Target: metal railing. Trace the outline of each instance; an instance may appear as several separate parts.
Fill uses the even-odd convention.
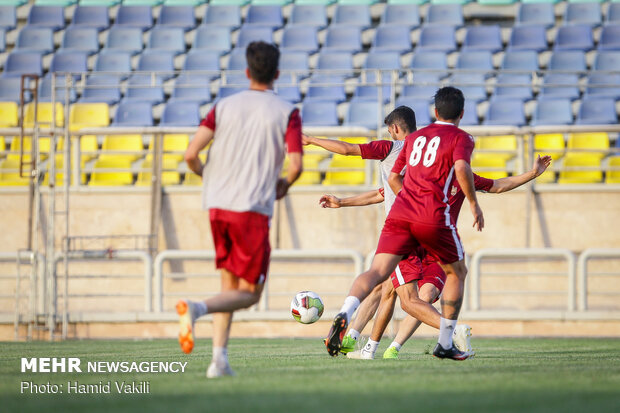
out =
[[[584,250],[580,255],[577,262],[577,268],[578,286],[577,290],[578,294],[577,299],[577,306],[579,311],[588,311],[588,276],[593,274],[588,273],[588,261],[597,258],[616,258],[620,259],[620,249],[601,249],[593,248]],[[612,275],[620,277],[620,262],[615,267],[615,271]],[[616,294],[620,297],[620,291]],[[608,275],[606,272],[604,275]]]

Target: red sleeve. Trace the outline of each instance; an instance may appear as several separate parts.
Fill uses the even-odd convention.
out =
[[[384,190],[383,186],[382,188],[379,188],[378,190],[380,194],[384,199],[385,197]]]
[[[393,146],[393,142],[386,140],[379,140],[364,144],[359,144],[362,159],[384,160],[389,154]]]
[[[453,162],[455,162],[462,159],[469,163],[470,163],[471,157],[474,147],[474,140],[472,136],[468,134],[464,133],[459,133],[456,138],[456,142],[455,147],[453,153]]]
[[[201,121],[200,126],[205,126],[213,131],[215,131],[216,124],[215,115],[215,105],[214,105],[205,118]]]
[[[481,191],[488,192],[494,184],[494,180],[482,177],[474,173],[473,175],[474,177],[474,182],[475,190],[477,191]]]
[[[391,172],[399,174],[401,174],[406,165],[407,148],[410,141],[408,138],[400,152],[398,157],[394,164],[393,168],[392,168]]]
[[[296,152],[303,153],[302,146],[302,125],[301,120],[298,109],[294,109],[289,116],[289,120],[287,128],[285,135],[285,141],[287,145],[287,152],[289,153]]]

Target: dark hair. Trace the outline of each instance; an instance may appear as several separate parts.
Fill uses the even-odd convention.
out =
[[[385,117],[384,121],[384,125],[389,126],[393,124],[397,124],[400,128],[409,133],[416,131],[417,127],[416,122],[415,112],[410,108],[406,106],[400,106],[396,108]]]
[[[464,108],[464,97],[462,91],[456,88],[450,86],[446,86],[437,91],[434,97],[435,108],[437,109],[437,113],[439,117],[445,120],[457,120],[461,115]]]
[[[264,84],[269,84],[276,78],[279,62],[280,52],[276,46],[262,41],[253,41],[247,46],[246,53],[246,59],[251,78],[257,82]]]

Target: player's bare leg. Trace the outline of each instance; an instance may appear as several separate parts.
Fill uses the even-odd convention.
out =
[[[348,333],[343,339],[341,350],[341,353],[346,354],[355,350],[355,348],[362,331],[374,315],[381,299],[381,295],[382,285],[378,285],[371,293],[361,304],[357,311],[357,314],[354,320],[351,324]]]
[[[427,300],[423,300],[418,294],[416,283],[407,283],[407,284],[399,286],[396,290],[401,302],[401,306],[406,313],[426,324],[439,330],[441,317],[440,313]]]

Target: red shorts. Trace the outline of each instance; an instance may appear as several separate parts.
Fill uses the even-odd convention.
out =
[[[427,256],[423,261],[421,265],[417,256],[409,256],[400,262],[396,270],[390,276],[395,289],[410,282],[417,281],[418,291],[425,284],[429,283],[435,286],[441,295],[446,279],[446,274],[438,263],[433,259]],[[417,266],[412,258],[417,259]],[[440,297],[438,295],[435,301]]]
[[[401,220],[393,219],[388,218],[385,223],[378,242],[377,253],[387,253],[397,255],[408,255],[420,245],[432,256],[441,262],[446,264],[450,264],[458,261],[464,258],[463,248],[457,230],[452,226],[452,228],[418,223],[413,223]]]
[[[271,250],[269,240],[269,216],[253,212],[239,212],[217,209],[210,209],[209,212],[212,232],[216,254],[216,268],[223,268],[252,284],[264,284],[267,275]]]

